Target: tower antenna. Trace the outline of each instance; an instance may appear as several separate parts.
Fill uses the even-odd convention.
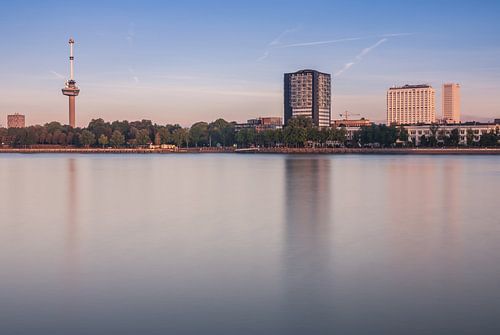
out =
[[[62,94],[69,97],[69,125],[74,128],[76,126],[75,113],[75,98],[79,95],[80,91],[79,87],[76,85],[76,81],[74,79],[74,58],[73,49],[75,42],[73,38],[69,38],[70,54],[69,58],[70,62],[70,79],[66,82],[65,86],[62,90]]]

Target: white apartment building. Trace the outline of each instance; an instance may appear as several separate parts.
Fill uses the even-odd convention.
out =
[[[392,87],[387,92],[387,124],[401,124],[405,125],[422,124],[428,124],[436,122],[435,90],[430,85],[407,85],[399,87]]]

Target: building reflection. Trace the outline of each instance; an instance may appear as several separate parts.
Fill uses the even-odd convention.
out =
[[[67,198],[66,225],[65,252],[67,260],[67,272],[68,282],[72,283],[77,280],[78,276],[79,258],[79,235],[78,212],[78,170],[77,163],[75,158],[68,158],[67,163],[67,189],[66,200]]]
[[[331,227],[332,223],[331,208],[332,202],[330,186],[331,160],[326,157],[287,157],[285,163],[285,216],[286,220],[285,227],[284,263],[285,273],[285,300],[287,320],[287,327],[291,328],[289,333],[300,333],[320,329],[322,321],[330,319],[332,307],[332,261],[331,252],[332,248]]]

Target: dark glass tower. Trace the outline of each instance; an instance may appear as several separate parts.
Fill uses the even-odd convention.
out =
[[[329,127],[331,120],[331,75],[313,70],[302,70],[292,73],[286,73],[284,76],[284,116],[285,124],[293,117],[302,116],[312,118],[314,126],[323,127]]]

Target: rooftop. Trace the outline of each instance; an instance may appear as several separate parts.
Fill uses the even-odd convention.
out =
[[[427,88],[432,88],[432,86],[428,84],[424,84],[412,85],[407,84],[403,86],[394,86],[390,88],[390,90],[399,89],[410,89]]]
[[[302,69],[304,70],[299,70],[295,72],[289,73],[285,73],[288,74],[303,74],[312,73],[316,73],[324,75],[331,76],[330,74],[321,72],[316,70],[308,69]]]

